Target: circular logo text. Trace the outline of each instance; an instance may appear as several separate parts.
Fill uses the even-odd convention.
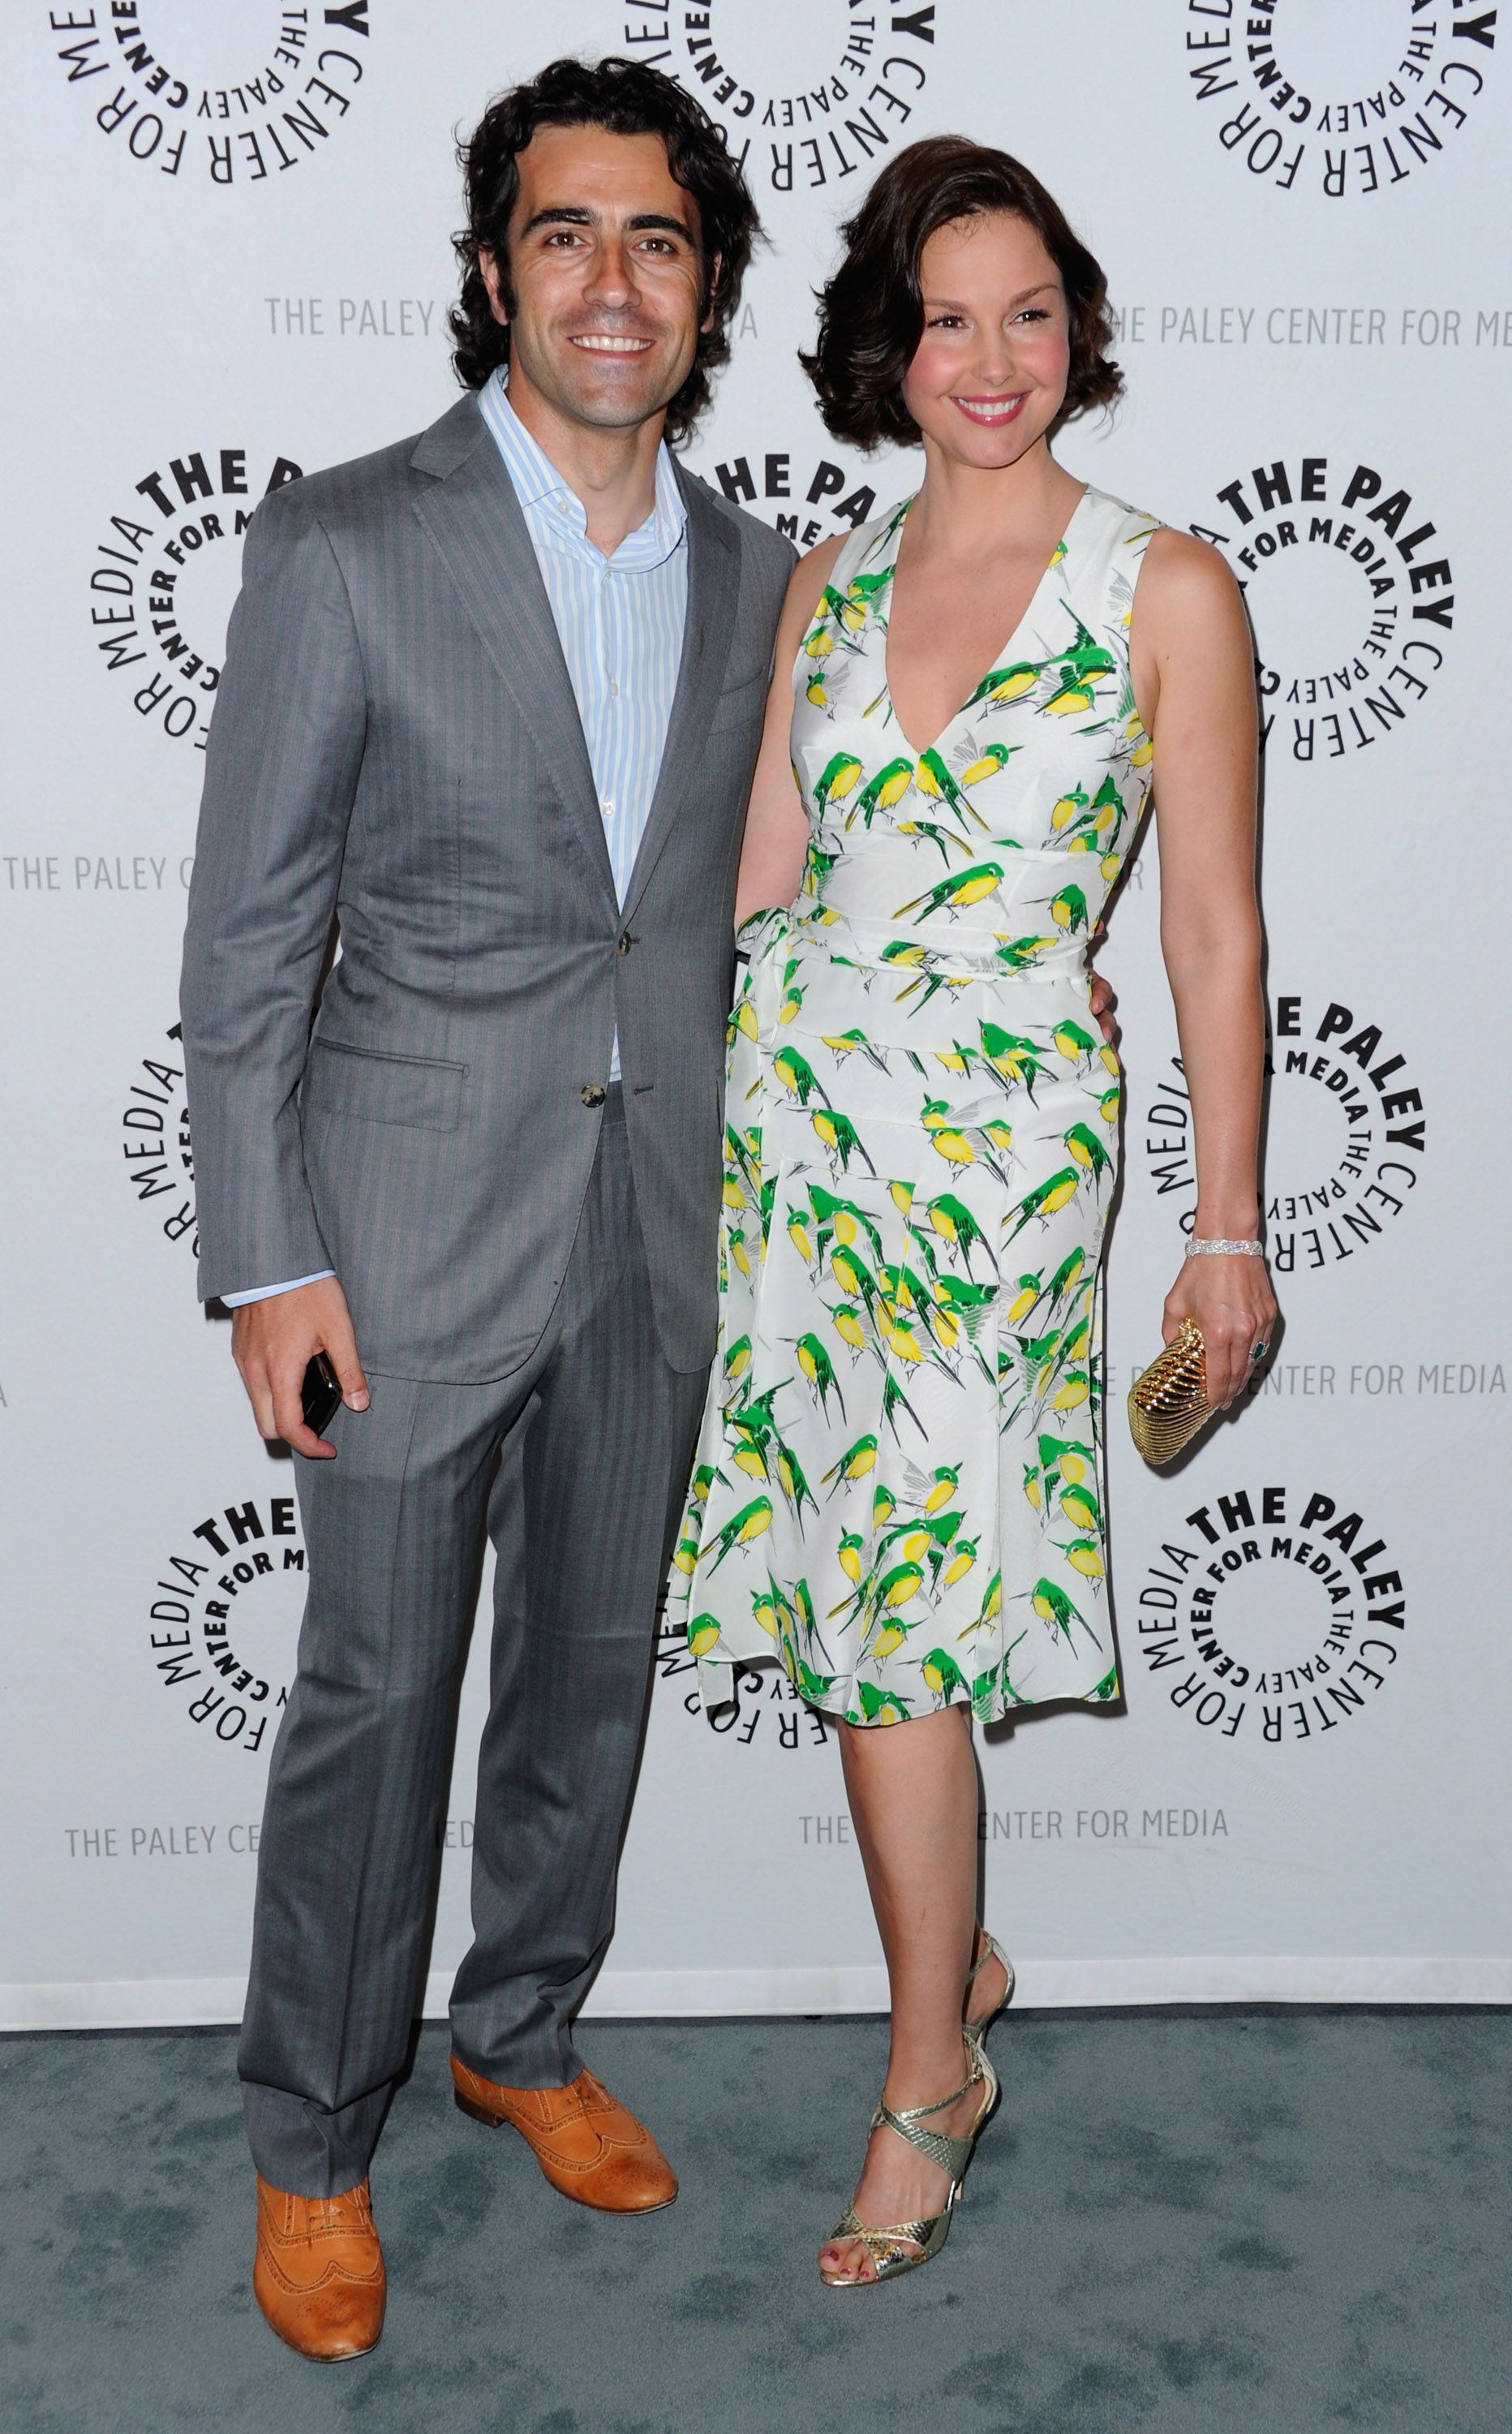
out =
[[[48,11],[48,28],[68,84],[81,95],[96,127],[117,152],[175,180],[187,171],[221,187],[260,183],[321,154],[345,119],[364,76],[370,0],[320,7],[264,5],[214,11],[178,0],[110,0],[110,6]],[[233,12],[240,39],[231,57],[223,21]],[[259,33],[246,21],[261,20]]]
[[[1301,191],[1337,199],[1389,191],[1436,162],[1466,125],[1484,89],[1495,46],[1498,9],[1473,0],[1452,0],[1428,8],[1419,0],[1186,0],[1184,43],[1189,88],[1225,151],[1257,179],[1284,192]]]
[[[1328,1492],[1272,1485],[1217,1496],[1186,1516],[1184,1535],[1164,1543],[1147,1571],[1138,1601],[1135,1636],[1148,1672],[1179,1711],[1220,1739],[1241,1739],[1251,1748],[1321,1739],[1363,1712],[1391,1676],[1401,1654],[1407,1619],[1403,1584],[1382,1536]]]

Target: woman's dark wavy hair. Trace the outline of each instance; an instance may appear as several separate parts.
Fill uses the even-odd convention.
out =
[[[1122,391],[1123,376],[1108,351],[1114,335],[1103,269],[1078,239],[1052,197],[1026,166],[1007,154],[957,135],[924,139],[905,148],[877,176],[856,215],[841,229],[847,249],[837,270],[818,295],[821,321],[814,351],[799,357],[817,391],[824,420],[833,436],[869,450],[885,440],[916,442],[920,432],[903,399],[901,382],[923,334],[920,260],[927,239],[939,229],[970,216],[1003,213],[1020,215],[1035,229],[1061,274],[1070,312],[1070,374],[1057,427],[1077,414],[1113,402]]]
[[[477,257],[483,249],[500,265],[506,302],[512,307],[508,262],[508,227],[519,188],[518,158],[541,126],[593,126],[620,135],[656,133],[665,144],[671,175],[697,204],[705,288],[700,319],[712,313],[710,327],[700,331],[693,366],[668,408],[667,437],[674,443],[687,438],[710,399],[712,374],[729,355],[728,327],[760,227],[753,199],[715,125],[695,99],[657,70],[613,55],[592,63],[564,57],[492,102],[470,137],[458,146],[468,223],[451,240],[463,273],[459,304],[449,313],[454,365],[462,385],[478,389],[509,356],[510,330],[495,319]]]

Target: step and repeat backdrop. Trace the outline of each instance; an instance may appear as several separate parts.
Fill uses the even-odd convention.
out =
[[[0,829],[8,1153],[0,1388],[6,1486],[0,2026],[229,2020],[240,2011],[264,1774],[293,1668],[305,1568],[291,1465],[258,1441],[229,1361],[227,1319],[195,1304],[195,1169],[175,1001],[204,747],[246,520],[270,488],[424,427],[455,395],[444,332],[459,194],[452,145],[490,94],[564,48],[633,53],[698,93],[744,163],[767,227],[713,412],[688,454],[704,477],[806,545],[879,511],[914,486],[916,459],[860,456],[827,440],[796,362],[841,219],[901,144],[958,129],[1023,155],[1107,266],[1130,390],[1117,413],[1063,434],[1068,468],[1219,547],[1247,589],[1266,728],[1263,864],[1271,1052],[1265,1206],[1284,1328],[1260,1390],[1170,1476],[1146,1472],[1129,1447],[1120,1402],[1158,1328],[1195,1200],[1190,1113],[1158,951],[1158,847],[1145,840],[1104,960],[1120,991],[1129,1082],[1107,1363],[1114,1596],[1127,1709],[1046,1714],[980,1738],[986,1915],[1017,1956],[1026,2005],[1186,1999],[1507,2000],[1508,1404],[1504,698],[1512,292],[1506,246],[1512,21],[1467,0],[572,0],[552,12],[496,1],[12,0],[0,33],[12,208],[7,255],[6,797]],[[665,1640],[600,2013],[807,2012],[881,2005],[886,1991],[831,1734],[769,1675],[710,1723],[683,1650]],[[465,1941],[484,1631],[465,1689],[428,2004],[438,2009]]]

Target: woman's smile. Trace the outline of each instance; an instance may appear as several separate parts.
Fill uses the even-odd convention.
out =
[[[985,426],[998,426],[1015,420],[1026,401],[1027,392],[1020,391],[1004,396],[976,396],[954,394],[951,401],[970,420]]]

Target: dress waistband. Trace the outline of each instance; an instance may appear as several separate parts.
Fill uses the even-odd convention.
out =
[[[917,966],[942,977],[976,980],[1043,982],[1079,981],[1086,975],[1087,937],[1062,935],[1052,921],[1039,931],[990,928],[963,921],[920,925],[850,916],[825,904],[806,905],[801,899],[788,917],[797,939],[830,956],[846,959],[864,968],[886,969]]]

